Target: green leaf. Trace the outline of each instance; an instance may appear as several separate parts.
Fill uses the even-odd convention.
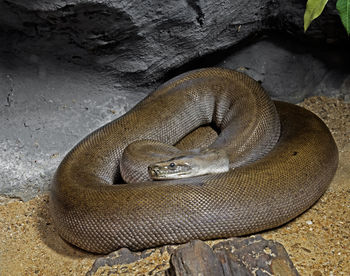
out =
[[[349,36],[350,34],[350,0],[338,0],[336,6],[341,18],[341,20]]]
[[[306,31],[313,20],[319,16],[322,12],[324,8],[328,1],[329,0],[308,0],[307,3],[305,12],[304,17],[304,29],[305,33]],[[337,2],[342,1],[340,0]],[[345,0],[347,1],[349,0]]]

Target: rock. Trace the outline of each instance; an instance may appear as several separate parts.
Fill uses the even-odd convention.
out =
[[[91,268],[87,273],[86,276],[109,275],[111,274],[116,275],[122,274],[127,275],[164,275],[169,267],[170,252],[173,252],[175,246],[164,246],[160,248],[150,249],[140,252],[132,252],[125,248],[113,252],[106,256],[101,257],[96,260]]]
[[[171,264],[172,266],[168,273],[171,275],[187,276],[188,275],[200,275],[207,276],[215,275],[219,276],[224,275],[223,270],[220,263],[218,258],[215,255],[212,249],[207,244],[199,240],[195,240],[188,243],[177,248],[174,253],[171,257]]]
[[[202,241],[197,241],[191,242],[179,247],[171,257],[171,267],[169,271],[169,275],[262,275],[299,275],[289,258],[287,253],[281,244],[263,239],[260,235],[247,238],[232,238],[214,245],[212,249]]]
[[[264,0],[246,2],[238,1],[207,1],[203,2],[185,0],[172,2],[167,2],[156,0],[146,0],[136,4],[126,0],[120,1],[83,1],[73,0],[68,3],[61,1],[35,1],[30,3],[26,1],[11,0],[0,3],[0,24],[7,32],[8,47],[29,51],[35,53],[51,55],[77,63],[92,64],[96,67],[110,72],[122,78],[124,82],[128,80],[134,82],[146,84],[160,78],[164,73],[187,62],[192,59],[235,44],[262,29],[266,14],[266,9],[271,6],[271,2]]]
[[[136,3],[125,0],[119,1],[71,0],[68,2],[59,0],[51,1],[39,0],[35,1],[10,0],[0,2],[0,27],[3,31],[3,46],[18,52],[24,52],[52,58],[64,59],[70,62],[92,66],[97,69],[111,73],[126,84],[150,84],[163,77],[165,73],[186,64],[194,59],[198,59],[214,52],[226,49],[268,30],[291,33],[317,42],[329,40],[336,41],[346,41],[346,36],[334,6],[334,1],[330,1],[323,15],[313,23],[306,35],[303,34],[303,15],[305,8],[305,1],[298,0],[290,1],[283,0],[235,1],[224,0],[220,1],[192,1],[186,0],[167,2],[156,0],[148,0]]]
[[[119,265],[124,265],[132,263],[134,263],[151,255],[154,251],[150,250],[142,252],[132,252],[128,249],[127,248],[123,248],[119,250],[111,253],[105,257],[99,258],[95,261],[92,267],[86,275],[88,276],[93,275],[99,269],[103,267],[111,267]]]
[[[37,56],[31,56],[31,62],[26,62],[15,55],[6,54],[0,55],[0,186],[0,194],[5,194],[12,197],[19,197],[24,200],[29,200],[38,194],[49,190],[51,180],[54,173],[63,157],[76,143],[95,129],[121,115],[146,96],[146,92],[135,89],[130,91],[122,87],[111,77],[82,66],[71,64],[50,62]]]
[[[222,61],[214,66],[233,68],[246,74],[260,82],[272,98],[295,103],[302,101],[304,98],[317,95],[324,95],[334,97],[343,97],[350,92],[349,87],[346,83],[346,79],[348,75],[345,71],[339,70],[340,64],[329,67],[327,61],[323,61],[315,57],[304,47],[290,38],[281,39],[276,37],[273,38],[269,37],[247,46],[225,56]]]
[[[282,244],[271,240],[265,240],[259,235],[258,235],[247,238],[232,238],[214,245],[213,250],[215,254],[219,259],[223,268],[224,275],[244,275],[299,275]]]
[[[92,268],[87,275],[105,275],[109,273],[125,273],[134,274],[141,273],[149,275],[166,275],[170,276],[177,275],[185,276],[196,275],[210,276],[235,275],[299,275],[283,246],[276,242],[264,239],[259,235],[243,238],[232,238],[217,243],[211,247],[202,241],[196,240],[190,242],[179,246],[166,246],[137,253],[132,253],[126,249],[122,249],[96,260]]]

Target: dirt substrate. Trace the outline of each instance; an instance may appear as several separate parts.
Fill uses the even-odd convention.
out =
[[[301,275],[350,275],[350,158],[350,104],[336,99],[329,99],[322,97],[314,97],[306,100],[301,105],[313,111],[323,119],[331,130],[339,147],[340,157],[339,167],[336,176],[325,194],[310,210],[282,227],[264,232],[263,237],[267,239],[273,239],[283,244]],[[27,202],[0,197],[0,275],[84,275],[98,256],[80,250],[67,244],[57,235],[48,212],[48,194],[43,194]],[[137,267],[123,269],[127,274],[139,272],[142,274],[152,270],[159,264],[163,270],[167,265],[166,255],[153,258],[151,263],[145,264],[140,263]]]

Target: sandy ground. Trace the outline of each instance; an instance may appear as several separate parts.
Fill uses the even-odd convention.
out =
[[[340,161],[336,176],[324,196],[309,210],[294,220],[283,226],[263,233],[264,238],[276,240],[284,245],[296,267],[301,275],[350,275],[350,184],[350,103],[345,103],[336,99],[329,99],[322,97],[314,97],[306,100],[302,105],[318,114],[327,124],[331,130],[339,147]],[[98,256],[85,252],[67,244],[57,235],[48,212],[48,194],[43,194],[29,201],[25,202],[0,196],[0,275],[84,275]],[[142,271],[149,271],[158,264],[156,260],[152,265],[147,268],[143,267]]]

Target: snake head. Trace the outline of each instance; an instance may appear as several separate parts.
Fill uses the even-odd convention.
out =
[[[229,171],[229,161],[227,156],[225,152],[218,150],[206,150],[199,152],[185,152],[185,155],[178,156],[170,159],[166,161],[162,161],[148,166],[148,172],[152,180],[177,179],[186,178],[209,174],[221,173]]]
[[[148,166],[148,172],[150,176],[153,180],[172,179],[176,179],[189,177],[191,176],[192,168],[190,164],[184,160],[181,159],[181,157],[176,157],[178,158],[173,158],[169,160],[152,164]]]

